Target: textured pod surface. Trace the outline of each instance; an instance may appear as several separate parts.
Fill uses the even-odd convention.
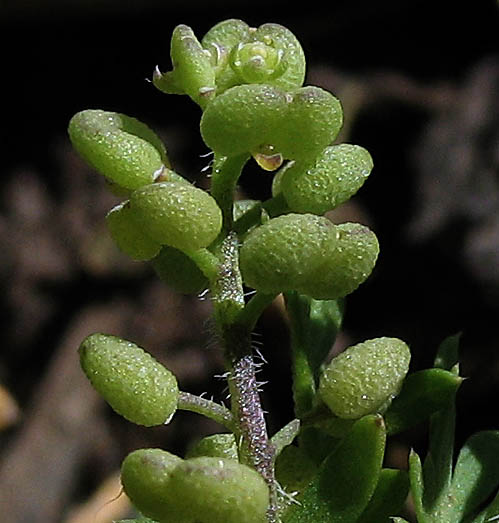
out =
[[[221,229],[222,223],[222,213],[215,200],[205,191],[190,185],[176,182],[160,182],[143,187],[133,192],[130,197],[130,203],[143,230],[152,238],[161,244],[167,245],[182,250],[196,250],[208,246],[217,236]]]
[[[96,333],[89,336],[83,341],[79,348],[80,360],[81,365],[92,385],[96,389],[115,411],[133,423],[146,426],[160,425],[168,422],[177,408],[178,390],[177,380],[173,374],[137,345],[114,336]]]
[[[391,400],[398,394],[409,368],[410,356],[409,347],[402,340],[395,338],[382,337],[366,341],[348,348],[333,359],[324,371],[320,379],[319,392],[322,399],[335,415],[342,418],[355,419],[374,412]]]
[[[152,261],[152,265],[156,273],[161,280],[176,291],[185,294],[193,294],[201,292],[209,286],[208,280],[192,259],[187,256],[184,252],[169,246],[163,246],[160,252]]]
[[[215,94],[215,72],[212,66],[210,58],[201,45],[194,34],[191,28],[185,25],[181,24],[174,29],[171,42],[171,56],[173,67],[173,74],[176,85],[181,87],[194,101],[203,107]]]
[[[231,156],[255,150],[261,146],[272,142],[284,122],[287,111],[287,100],[284,92],[271,86],[263,84],[252,84],[233,87],[214,99],[208,106],[203,114],[200,125],[203,139],[208,146],[220,155]]]
[[[335,299],[343,297],[357,289],[359,285],[365,281],[371,273],[375,265],[379,252],[379,244],[375,234],[367,227],[357,223],[345,223],[336,225],[337,241],[322,257],[323,262],[313,278],[309,280],[305,293],[317,299]]]
[[[296,290],[301,291],[308,286],[309,279],[315,277],[323,262],[323,255],[333,249],[337,239],[337,233],[334,225],[327,218],[306,214],[287,214],[270,220],[261,226],[251,231],[246,238],[240,252],[240,264],[244,282],[252,288],[268,293],[277,293],[287,290]]]
[[[292,159],[313,158],[317,155],[336,138],[343,123],[343,114],[340,102],[329,92],[314,86],[306,86],[292,93],[292,100],[288,106],[285,123],[270,143],[282,154],[285,159]]]
[[[123,202],[112,209],[106,216],[106,220],[111,236],[121,251],[122,251],[133,259],[139,261],[150,260],[158,254],[161,248],[159,243],[148,237],[143,231],[136,220],[128,202]]]
[[[353,196],[360,188],[370,173],[373,166],[372,159],[368,151],[358,145],[344,144],[327,147],[311,167],[298,162],[284,170],[280,182],[280,188],[291,210],[295,212],[322,214],[333,209]]]
[[[232,433],[221,433],[219,434],[215,434],[205,437],[196,443],[188,452],[186,457],[191,458],[204,456],[217,457],[238,461],[238,452],[234,434]]]
[[[132,452],[126,457],[121,466],[121,483],[126,494],[141,513],[155,520],[180,522],[184,521],[179,518],[175,509],[170,503],[166,501],[164,493],[167,489],[171,473],[175,467],[182,462],[182,458],[161,449],[153,448],[149,449],[140,449]]]
[[[233,460],[215,457],[199,457],[185,460],[174,469],[171,475],[167,491],[167,497],[176,506],[179,516],[193,523],[264,523],[266,519],[266,512],[269,502],[269,491],[262,477],[254,470]]]
[[[127,189],[134,189],[153,182],[164,166],[168,164],[165,147],[155,133],[147,126],[138,120],[123,114],[98,110],[86,110],[78,113],[72,118],[69,124],[68,131],[73,146],[84,159],[98,171],[112,182]]]

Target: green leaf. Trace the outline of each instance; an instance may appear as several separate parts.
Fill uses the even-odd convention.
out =
[[[355,523],[369,502],[375,490],[381,470],[385,445],[386,433],[382,417],[378,415],[369,415],[357,421],[350,432],[320,467],[317,475],[297,499],[301,505],[292,505],[283,520],[287,523]]]
[[[443,521],[451,523],[459,521],[473,512],[499,486],[499,431],[484,431],[473,435],[467,441],[461,450],[456,464],[446,503],[442,503],[440,513]]]
[[[344,301],[332,300],[316,300],[308,296],[292,291],[285,294],[287,312],[290,321],[291,341],[291,346],[293,357],[293,387],[296,415],[300,417],[309,411],[312,407],[321,367],[331,348],[341,327],[344,308]]]
[[[447,406],[430,417],[429,438],[429,444],[428,453],[424,462],[423,471],[425,487],[424,498],[424,505],[427,512],[432,513],[445,503],[452,476],[454,451],[455,417],[455,392],[448,402]],[[457,376],[459,368],[458,363],[458,357],[459,335],[447,337],[439,347],[435,361],[435,367],[450,371]]]
[[[499,521],[499,490],[496,495],[490,504],[474,519],[473,519],[472,523],[485,523],[495,521]]]
[[[458,368],[459,360],[458,358],[461,333],[459,333],[448,337],[440,344],[434,363],[434,367],[444,369],[458,374]]]
[[[409,456],[409,472],[410,488],[415,511],[418,519],[418,523],[431,523],[431,519],[425,511],[423,504],[423,495],[425,486],[424,484],[423,471],[421,461],[418,454],[412,449]]]
[[[409,491],[409,479],[406,470],[390,469],[382,469],[376,489],[368,505],[356,523],[388,523],[390,516],[394,515],[402,509]]]
[[[453,399],[456,392],[463,380],[451,372],[442,369],[432,368],[409,374],[404,381],[401,391],[391,404],[384,416],[388,434],[392,435],[405,430],[427,419],[434,413],[446,407]]]

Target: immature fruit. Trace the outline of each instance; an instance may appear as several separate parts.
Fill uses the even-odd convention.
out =
[[[161,245],[156,241],[148,237],[143,231],[137,222],[131,209],[128,200],[114,207],[106,216],[106,221],[112,237],[115,242],[121,251],[128,255],[133,259],[139,261],[149,260],[157,255],[161,249]]]
[[[300,87],[303,83],[305,75],[305,57],[300,44],[294,35],[286,28],[276,23],[267,23],[257,28],[250,28],[245,22],[235,19],[230,19],[221,22],[212,27],[202,39],[202,46],[211,53],[216,74],[217,92],[221,93],[229,88],[242,83],[265,83],[288,90]]]
[[[317,274],[324,261],[324,256],[333,249],[337,239],[336,227],[326,218],[308,214],[287,214],[270,220],[249,233],[244,242],[240,252],[240,264],[244,282],[249,286],[260,291],[271,294],[294,289],[307,295],[310,281]]]
[[[314,158],[335,139],[343,123],[343,115],[340,101],[330,93],[316,86],[305,86],[289,94],[292,98],[287,110],[284,124],[269,143],[274,146],[276,151],[280,152],[285,159],[307,159]]]
[[[281,127],[283,126],[287,111],[288,102],[284,91],[265,84],[250,84],[233,87],[215,98],[206,108],[201,119],[200,128],[203,139],[208,146],[220,155],[231,156],[253,151],[266,144],[272,144]]]
[[[335,299],[343,297],[357,289],[359,285],[365,281],[371,273],[375,265],[379,252],[379,244],[375,234],[365,226],[355,223],[344,223],[336,226],[337,239],[335,244],[331,244],[322,257],[323,262],[314,277],[309,280],[306,293],[317,299]]]
[[[114,336],[96,333],[89,336],[81,343],[79,350],[81,366],[93,386],[117,413],[134,423],[146,426],[160,425],[169,422],[177,407],[177,401],[179,392],[176,378],[173,374],[137,345]]]
[[[345,144],[326,147],[312,165],[302,162],[296,162],[285,169],[280,177],[280,188],[291,210],[298,212],[318,214],[323,214],[351,198],[359,189],[367,178],[373,166],[372,159],[368,151],[357,145]]]
[[[160,252],[152,261],[152,265],[156,273],[161,280],[177,292],[184,294],[196,294],[208,288],[209,284],[206,277],[192,259],[187,256],[184,252],[169,246],[163,246]]]
[[[235,460],[236,462],[238,459],[238,452],[234,434],[232,433],[221,433],[219,434],[215,434],[205,437],[196,443],[188,452],[186,457],[191,458],[204,456],[217,457]]]
[[[169,166],[165,148],[155,133],[147,126],[138,120],[123,114],[98,110],[86,110],[78,113],[71,119],[68,129],[69,135],[73,145],[80,155],[92,166],[114,184],[126,189],[135,189],[144,185],[152,183],[161,172],[164,165]]]
[[[127,456],[121,465],[121,483],[126,494],[130,499],[135,507],[144,515],[158,521],[174,521],[179,523],[187,521],[180,518],[175,507],[165,499],[165,495],[172,471],[182,462],[182,458],[163,450],[155,448],[141,449],[134,451]]]
[[[130,204],[137,218],[139,224],[146,234],[159,243],[185,251],[203,248],[211,244],[221,230],[222,222],[222,213],[216,202],[206,191],[187,184],[176,182],[162,182],[145,186],[133,192],[130,197]]]
[[[320,379],[319,390],[320,397],[337,417],[349,419],[359,418],[367,414],[377,412],[394,398],[400,390],[404,379],[408,371],[410,359],[410,349],[401,339],[383,337],[369,340],[350,347],[333,359],[324,371]]]
[[[198,457],[183,461],[172,471],[166,493],[167,498],[176,508],[179,516],[192,523],[264,523],[266,519],[266,513],[269,502],[269,493],[267,485],[261,476],[254,470],[233,460],[216,457]]]

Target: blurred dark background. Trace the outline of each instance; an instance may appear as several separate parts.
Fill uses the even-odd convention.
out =
[[[118,253],[106,234],[103,217],[117,199],[107,192],[101,179],[72,152],[65,132],[70,117],[80,109],[95,108],[124,112],[146,122],[164,138],[177,171],[202,184],[206,149],[198,134],[199,109],[187,97],[165,96],[146,81],[156,65],[169,70],[169,41],[172,30],[180,22],[191,26],[200,38],[217,21],[238,17],[255,26],[271,21],[287,26],[299,37],[308,58],[308,82],[335,92],[344,105],[346,126],[340,139],[367,147],[376,163],[370,178],[352,202],[335,212],[332,219],[361,221],[373,228],[381,242],[381,256],[372,278],[348,299],[342,345],[381,335],[400,336],[412,346],[414,370],[431,365],[437,345],[447,336],[462,331],[461,373],[469,378],[460,389],[457,440],[459,445],[474,431],[499,427],[495,404],[499,391],[499,6],[496,1],[456,2],[339,1],[304,5],[285,2],[106,1],[2,0],[0,7],[3,88],[1,122],[0,258],[2,349],[0,353],[0,492],[2,521],[19,523],[107,521],[127,514],[122,498],[110,506],[110,517],[102,506],[120,491],[114,476],[125,453],[140,446],[160,446],[182,454],[189,440],[220,429],[192,414],[179,414],[168,428],[144,429],[131,426],[108,410],[90,389],[79,371],[76,349],[83,336],[98,330],[126,337],[147,348],[177,374],[182,390],[224,397],[223,383],[213,376],[222,372],[222,358],[211,333],[209,300],[176,295],[158,281],[147,265],[132,263]],[[272,433],[291,418],[287,327],[278,302],[263,315],[258,330],[266,360],[264,400]],[[409,445],[423,450],[426,442],[424,427],[396,438],[390,459],[402,467]],[[250,170],[241,178],[241,193],[249,197],[267,198],[271,176]],[[104,488],[95,505],[81,505]]]

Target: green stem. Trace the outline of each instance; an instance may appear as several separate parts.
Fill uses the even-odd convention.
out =
[[[223,219],[223,228],[226,232],[232,229],[233,220],[232,207],[233,209],[234,192],[243,167],[249,158],[247,154],[228,157],[215,155],[212,171],[211,194],[214,197],[222,211]]]
[[[238,320],[238,324],[246,325],[249,331],[253,330],[259,317],[260,317],[262,313],[273,301],[278,294],[267,294],[257,291],[253,297],[248,302],[239,315]]]
[[[207,249],[203,248],[195,251],[185,251],[185,254],[194,261],[199,268],[209,281],[213,281],[217,276],[218,272],[219,260],[216,255],[215,255]]]
[[[197,413],[209,418],[220,424],[229,430],[234,431],[234,420],[230,410],[223,406],[210,400],[185,392],[181,391],[179,395],[177,407],[179,409]]]

